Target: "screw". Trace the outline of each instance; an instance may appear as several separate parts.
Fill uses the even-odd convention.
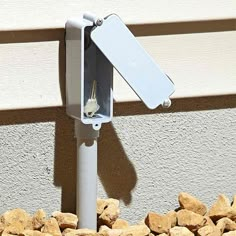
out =
[[[169,108],[171,105],[171,100],[169,99],[167,99],[163,102],[162,107],[165,108]]]
[[[103,23],[103,19],[102,18],[98,18],[95,24],[98,26],[101,26]]]

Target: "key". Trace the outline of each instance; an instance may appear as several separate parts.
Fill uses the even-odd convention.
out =
[[[96,86],[97,88],[96,80],[94,80],[92,86],[91,96],[90,97],[86,103],[85,107],[84,108],[84,112],[87,117],[92,118],[99,109],[100,107],[97,102],[96,93]]]

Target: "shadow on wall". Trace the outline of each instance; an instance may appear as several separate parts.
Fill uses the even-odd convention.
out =
[[[102,126],[101,132],[99,140],[98,155],[98,174],[101,182],[108,196],[114,198],[122,200],[127,205],[131,203],[132,197],[131,193],[135,186],[137,181],[137,176],[133,165],[130,161],[126,155],[117,135],[111,123]]]
[[[108,196],[118,199],[123,200],[126,205],[130,203],[132,199],[131,192],[135,186],[137,181],[137,176],[134,167],[127,157],[111,123],[102,125],[100,137],[98,140],[98,174],[104,188]],[[69,169],[76,166],[76,139],[70,142],[69,146],[73,145],[73,147],[63,147],[63,137],[59,138],[59,136],[65,134],[62,130],[71,126],[71,121],[67,125],[63,124],[60,125],[56,124],[55,172],[55,184],[58,186],[63,186],[62,199],[62,210],[73,212],[75,208],[75,182],[76,174],[75,169]],[[59,81],[62,101],[65,105],[65,77],[64,79],[65,71],[65,50],[63,37],[59,39],[59,68]],[[73,175],[72,185],[70,185],[66,175],[67,172],[63,172],[66,166],[71,172],[72,177]],[[73,158],[69,157],[70,159],[65,158],[68,154],[72,154]],[[56,127],[61,127],[64,125],[61,131]],[[69,133],[74,134],[74,129]],[[71,202],[72,196],[74,200]],[[73,186],[72,190],[70,186]]]
[[[111,124],[105,124],[101,130],[101,138],[99,138],[98,147],[99,152],[98,155],[98,174],[104,188],[109,198],[111,196],[124,201],[128,205],[131,201],[131,190],[135,187],[137,179],[135,170],[132,164],[128,159]],[[54,185],[62,187],[61,210],[65,212],[67,211],[75,213],[76,205],[76,140],[74,136],[74,120],[68,118],[63,108],[63,115],[61,111],[57,116],[55,134],[55,149],[54,172]]]
[[[33,123],[46,122],[55,122],[55,144],[54,167],[54,185],[60,187],[62,192],[61,199],[61,211],[75,212],[76,204],[76,140],[74,137],[74,120],[70,118],[66,115],[65,108],[44,108],[42,109],[29,109],[25,110],[3,111],[0,112],[0,125],[9,125]],[[134,167],[127,157],[111,124],[108,124],[103,126],[98,148],[99,149],[98,174],[108,196],[123,200],[127,204],[131,202],[131,190],[135,187],[137,179]]]
[[[75,210],[75,181],[76,171],[75,167],[76,157],[76,143],[73,135],[74,133],[74,129],[73,120],[68,117],[65,112],[65,108],[44,108],[42,109],[29,109],[23,110],[1,111],[0,114],[0,125],[6,125],[27,124],[34,123],[51,122],[55,122],[55,146],[54,159],[54,185],[62,188],[61,205],[61,209],[74,212]],[[15,188],[14,184],[18,185],[21,183],[17,182],[8,187]],[[53,169],[53,165],[48,167]],[[45,169],[45,175],[47,174]],[[34,184],[37,186],[38,183]],[[24,171],[27,173],[27,170]],[[19,204],[20,207],[20,201]]]

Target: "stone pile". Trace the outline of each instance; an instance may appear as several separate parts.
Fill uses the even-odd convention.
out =
[[[6,212],[0,216],[0,236],[85,236],[156,236],[154,235],[164,236],[236,236],[236,197],[235,195],[232,205],[226,196],[222,194],[208,211],[206,205],[194,197],[187,193],[183,192],[179,194],[178,199],[180,205],[179,209],[162,214],[152,212],[148,213],[144,220],[135,225],[131,225],[123,219],[119,218],[119,201],[115,199],[97,200],[98,231],[87,229],[77,229],[78,221],[77,216],[71,213],[53,212],[51,216],[47,217],[45,211],[40,209],[32,216],[22,209],[14,209]]]

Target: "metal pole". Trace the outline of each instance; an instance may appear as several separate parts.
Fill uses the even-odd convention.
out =
[[[95,130],[89,125],[84,125],[77,120],[75,123],[77,142],[77,182],[76,205],[76,210],[79,220],[79,228],[85,228],[97,230],[97,217],[96,210],[97,188],[97,138],[100,132]]]

